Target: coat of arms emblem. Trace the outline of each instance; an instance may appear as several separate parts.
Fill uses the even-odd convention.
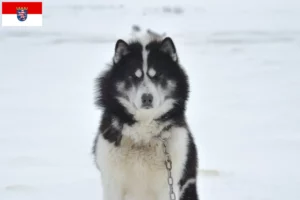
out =
[[[17,17],[19,21],[25,21],[27,18],[28,11],[28,7],[17,7],[16,9],[17,13]]]

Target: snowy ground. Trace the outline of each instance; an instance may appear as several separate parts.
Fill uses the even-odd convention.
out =
[[[101,188],[99,174],[93,164],[91,149],[93,139],[97,129],[100,113],[93,105],[94,79],[111,58],[116,39],[129,35],[132,24],[137,24],[144,28],[151,28],[159,32],[167,32],[175,41],[182,63],[190,76],[191,86],[191,96],[188,106],[188,118],[199,148],[201,172],[199,190],[202,200],[300,200],[300,194],[300,46],[300,2],[296,0],[253,0],[249,1],[235,0],[198,2],[189,0],[182,1],[176,0],[137,2],[130,0],[125,3],[119,1],[49,0],[44,2],[44,26],[40,28],[0,28],[0,200],[6,200],[101,199]]]

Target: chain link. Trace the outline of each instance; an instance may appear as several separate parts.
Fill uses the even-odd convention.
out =
[[[169,190],[169,194],[170,200],[176,200],[176,196],[173,189],[173,179],[171,171],[172,169],[172,163],[170,155],[168,152],[167,147],[167,140],[162,138],[161,141],[162,139],[163,148],[165,159],[165,165],[168,172],[168,180]]]

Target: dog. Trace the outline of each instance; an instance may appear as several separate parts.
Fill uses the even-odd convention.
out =
[[[188,76],[180,64],[174,41],[169,37],[152,36],[148,34],[145,38],[134,38],[127,41],[120,39],[116,41],[113,58],[107,69],[96,79],[96,105],[103,110],[98,133],[94,141],[93,151],[96,165],[100,172],[103,188],[103,200],[166,200],[170,199],[185,200],[198,200],[197,185],[197,170],[198,166],[197,149],[192,135],[186,120],[185,113],[189,92]]]

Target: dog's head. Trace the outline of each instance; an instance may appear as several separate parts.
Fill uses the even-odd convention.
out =
[[[100,97],[98,103],[107,109],[114,112],[117,116],[125,118],[132,117],[134,121],[167,119],[175,115],[184,115],[185,103],[188,97],[188,81],[185,73],[179,64],[177,52],[174,44],[171,38],[168,37],[160,40],[156,39],[152,39],[147,42],[137,40],[126,43],[123,39],[116,42],[113,63],[109,70],[100,78]],[[127,113],[126,116],[123,112]]]

